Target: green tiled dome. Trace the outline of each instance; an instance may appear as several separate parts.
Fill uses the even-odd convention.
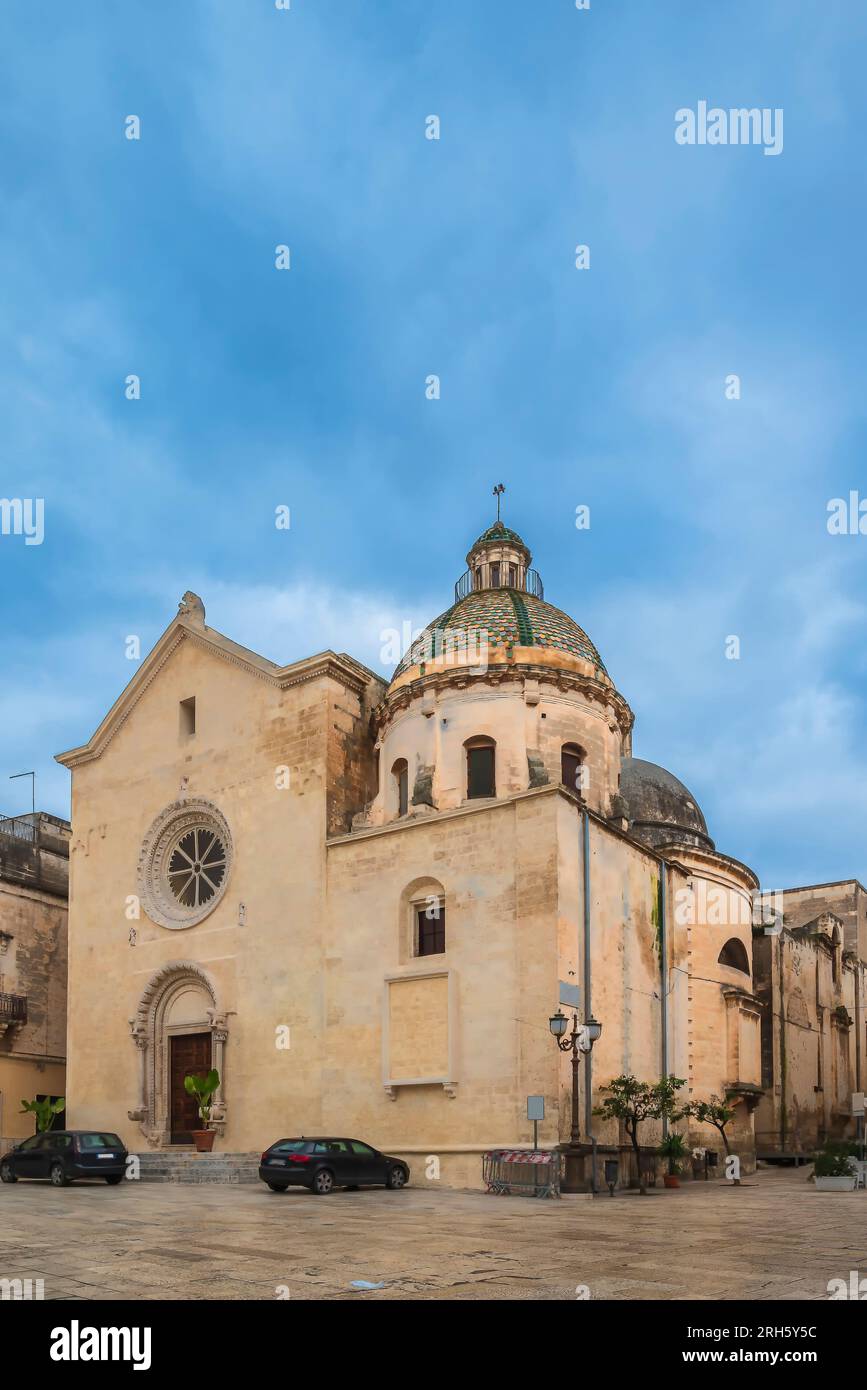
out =
[[[490,645],[507,657],[509,647],[535,647],[548,652],[562,652],[592,664],[604,672],[605,668],[597,649],[581,628],[564,612],[526,592],[502,587],[475,590],[433,621],[403,656],[394,673],[393,680],[412,667],[430,659],[434,645],[432,634],[486,631]]]

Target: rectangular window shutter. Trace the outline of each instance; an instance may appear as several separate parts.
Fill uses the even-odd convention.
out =
[[[469,798],[480,797],[491,797],[495,794],[494,789],[494,749],[489,747],[481,747],[468,749],[468,794]]]

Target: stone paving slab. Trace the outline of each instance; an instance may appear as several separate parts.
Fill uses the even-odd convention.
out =
[[[376,1189],[317,1198],[303,1192],[274,1195],[263,1187],[125,1183],[116,1188],[83,1184],[64,1189],[24,1182],[0,1188],[0,1277],[43,1278],[46,1299],[275,1300],[282,1285],[294,1300],[575,1300],[577,1286],[588,1286],[591,1298],[620,1300],[827,1299],[827,1281],[857,1270],[867,1278],[867,1193],[820,1194],[804,1182],[802,1170],[765,1170],[738,1189],[709,1182],[638,1195],[601,1196],[586,1202],[541,1202],[414,1186],[395,1194]],[[380,1290],[358,1291],[350,1286],[355,1279],[384,1284]]]

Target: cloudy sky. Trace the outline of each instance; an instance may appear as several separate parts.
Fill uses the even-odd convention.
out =
[[[2,9],[4,168],[0,239],[2,496],[45,499],[44,543],[1,534],[0,812],[29,809],[29,783],[6,777],[35,767],[39,806],[68,814],[68,776],[52,755],[85,740],[132,674],[124,639],[136,633],[147,651],[189,588],[203,595],[209,624],[282,663],[331,646],[379,668],[383,629],[423,623],[446,606],[469,544],[493,517],[492,484],[506,482],[505,519],[529,541],[549,598],[587,629],[637,716],[635,753],[672,769],[697,796],[719,848],[753,865],[767,887],[867,875],[865,537],[828,534],[828,500],[867,486],[865,471],[865,8],[845,0],[677,5],[665,0],[535,0],[290,0],[196,0],[37,6],[18,0]],[[677,144],[674,112],[698,105],[783,109],[783,152],[772,158],[759,146]],[[291,271],[274,269],[278,244],[291,247]],[[575,245],[590,246],[590,269],[575,269]],[[291,507],[291,529],[274,528],[277,505]],[[590,530],[575,529],[576,506],[590,506]],[[124,138],[127,116],[140,117],[141,139]],[[424,138],[428,116],[440,117],[440,140]],[[139,401],[124,396],[131,373],[142,381]],[[440,400],[425,395],[430,374],[441,378]],[[730,374],[740,377],[740,400],[725,396]],[[741,658],[726,659],[726,638],[735,635]]]

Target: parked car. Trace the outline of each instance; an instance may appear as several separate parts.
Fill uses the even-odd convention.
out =
[[[336,1186],[355,1188],[365,1185],[382,1185],[393,1190],[403,1188],[409,1180],[411,1170],[403,1160],[383,1153],[362,1141],[327,1137],[305,1137],[280,1139],[261,1155],[259,1176],[273,1192],[283,1192],[291,1185],[305,1186],[317,1195],[327,1195]]]
[[[49,1131],[27,1139],[0,1157],[0,1182],[15,1183],[20,1178],[49,1180],[54,1186],[62,1187],[79,1178],[102,1178],[110,1185],[120,1184],[125,1174],[127,1151],[119,1136],[109,1131]]]

